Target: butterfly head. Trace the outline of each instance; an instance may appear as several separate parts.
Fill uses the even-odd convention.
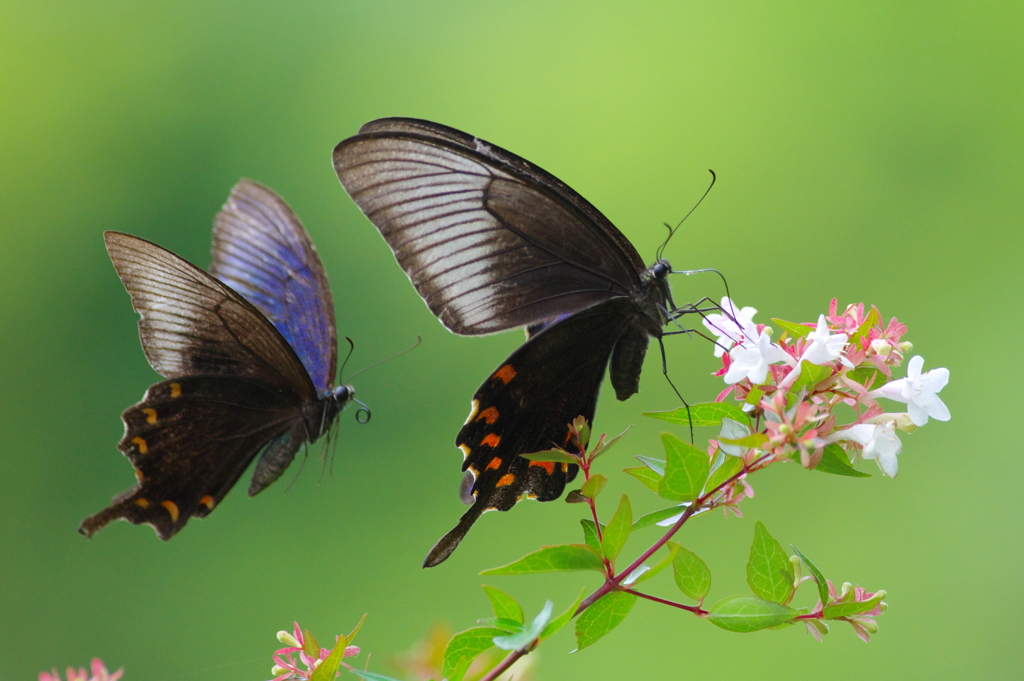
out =
[[[650,267],[650,272],[656,280],[665,280],[672,270],[672,267],[669,261],[665,258],[661,258]]]

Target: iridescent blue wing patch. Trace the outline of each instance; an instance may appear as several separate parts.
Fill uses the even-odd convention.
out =
[[[273,191],[249,180],[242,180],[232,190],[228,200],[215,219],[210,273],[239,293],[266,316],[288,342],[300,359],[318,392],[322,394],[333,382],[337,359],[335,322],[332,298],[322,264],[307,233],[294,213]]]

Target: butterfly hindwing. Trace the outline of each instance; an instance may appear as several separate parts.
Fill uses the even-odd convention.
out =
[[[318,392],[322,393],[332,383],[336,368],[336,335],[333,303],[325,272],[315,248],[304,227],[285,202],[270,189],[249,180],[241,180],[234,188],[214,223],[211,274],[248,300],[270,320],[300,358]]]
[[[298,398],[295,394],[262,382],[221,376],[192,376],[165,381],[151,386],[142,401],[124,411],[125,434],[118,446],[136,469],[138,485],[115,498],[111,506],[82,522],[80,532],[90,536],[112,520],[123,518],[134,524],[150,523],[162,540],[167,540],[182,528],[191,516],[203,517],[211,512],[237,481],[256,455],[271,442],[292,435],[292,456],[306,438],[294,436],[302,432]]]
[[[447,558],[482,513],[489,510],[509,511],[521,498],[534,498],[541,501],[557,499],[577,473],[577,466],[569,464],[530,461],[518,455],[567,446],[570,424],[580,415],[592,423],[599,390],[609,359],[636,312],[629,299],[617,298],[593,307],[551,325],[535,335],[499,366],[474,395],[470,416],[455,440],[465,455],[464,470],[470,470],[476,477],[472,490],[476,500],[457,526],[436,544],[423,564],[429,568]]]
[[[335,167],[342,184],[390,245],[399,263],[429,307],[452,332],[469,335],[484,334],[541,322],[619,296],[628,296],[641,287],[642,260],[627,239],[592,205],[550,174],[503,149],[442,125],[409,119],[384,119],[365,125],[359,135],[339,143],[334,152]]]
[[[140,336],[147,359],[153,368],[166,378],[208,374],[221,374],[263,381],[295,392],[303,399],[316,399],[316,392],[304,367],[285,339],[255,307],[232,289],[182,258],[146,240],[116,232],[107,232],[104,236],[110,257],[141,318],[139,322]]]

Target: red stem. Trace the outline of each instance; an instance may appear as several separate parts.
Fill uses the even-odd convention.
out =
[[[631,592],[640,597],[656,602],[690,612],[698,616],[703,616],[707,615],[709,611],[704,610],[698,606],[691,606],[664,599],[637,591],[633,590]]]

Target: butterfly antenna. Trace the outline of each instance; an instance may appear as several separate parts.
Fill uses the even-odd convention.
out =
[[[418,335],[416,341],[409,347],[401,351],[390,357],[370,365],[359,370],[352,375],[349,380],[351,380],[356,376],[370,369],[398,358],[399,357],[410,352],[417,347],[421,342],[421,336]]]
[[[656,260],[660,260],[666,247],[671,239],[682,224],[699,206],[715,184],[717,177],[713,170],[709,169],[712,178],[710,184],[702,196],[690,210],[679,222],[674,228],[670,227],[667,223],[665,225],[669,232],[668,236],[656,252]]]
[[[354,343],[350,338],[346,336],[345,339],[350,345],[350,349],[338,372],[339,384],[342,382],[341,378],[343,375],[344,369],[348,362],[354,351]]]

